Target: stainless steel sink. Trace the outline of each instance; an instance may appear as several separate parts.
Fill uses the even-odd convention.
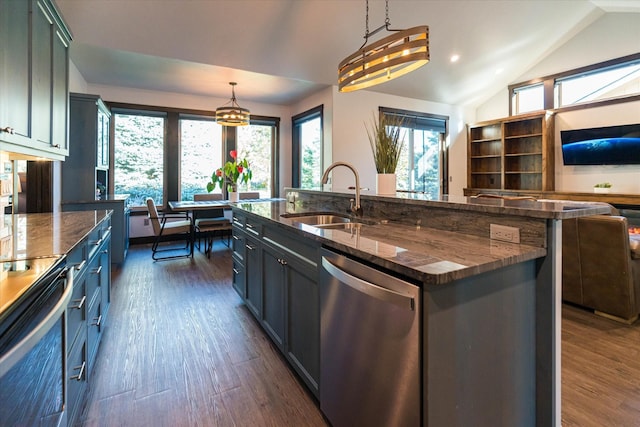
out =
[[[358,230],[362,228],[363,224],[359,222],[348,222],[344,223],[322,224],[313,224],[312,226],[319,228],[326,229],[332,229],[350,231]]]
[[[284,214],[280,216],[291,220],[297,222],[310,225],[317,226],[323,225],[321,226],[336,224],[340,224],[340,225],[351,222],[351,218],[337,214]]]

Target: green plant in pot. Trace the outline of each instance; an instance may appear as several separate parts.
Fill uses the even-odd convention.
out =
[[[400,158],[404,142],[400,137],[403,119],[397,116],[384,114],[378,120],[374,113],[374,118],[370,127],[365,126],[371,147],[377,174],[377,194],[396,194],[396,180],[395,171]]]

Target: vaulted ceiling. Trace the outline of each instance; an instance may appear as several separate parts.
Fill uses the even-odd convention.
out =
[[[55,0],[74,36],[70,53],[71,59],[88,83],[225,98],[230,96],[229,81],[237,81],[237,99],[284,105],[292,103],[322,88],[337,84],[337,63],[360,47],[365,30],[365,0]],[[449,104],[475,106],[492,96],[604,13],[626,12],[640,13],[640,1],[630,0],[389,0],[389,16],[392,28],[405,28],[427,24],[430,29],[430,63],[415,72],[369,89],[379,92]],[[369,0],[369,26],[372,31],[385,22],[385,3],[381,0]],[[456,63],[449,61],[453,54],[461,56]]]

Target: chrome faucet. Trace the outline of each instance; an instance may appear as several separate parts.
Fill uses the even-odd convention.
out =
[[[354,166],[348,163],[344,162],[335,162],[328,167],[325,171],[322,177],[321,181],[322,185],[327,183],[329,174],[335,167],[342,166],[349,168],[353,173],[355,177],[355,205],[351,202],[350,211],[357,216],[362,216],[363,212],[360,203],[360,186],[359,175],[357,171]]]

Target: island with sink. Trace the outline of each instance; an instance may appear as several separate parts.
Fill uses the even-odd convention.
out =
[[[420,194],[398,193],[396,197],[369,195],[359,197],[361,211],[354,212],[353,193],[286,189],[286,199],[237,204],[233,208],[233,284],[247,306],[319,402],[323,412],[334,426],[372,421],[387,425],[552,425],[560,422],[560,376],[559,372],[560,318],[561,224],[564,219],[612,212],[608,204],[552,201],[506,200],[444,196],[436,199]],[[503,232],[491,237],[495,225]]]

